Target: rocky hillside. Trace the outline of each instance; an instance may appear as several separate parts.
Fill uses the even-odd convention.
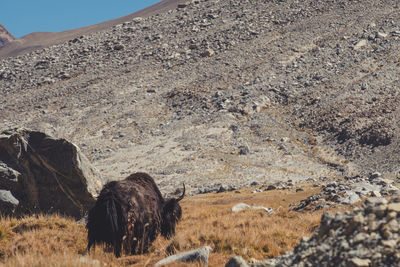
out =
[[[332,179],[378,171],[390,178],[397,178],[399,155],[399,86],[400,12],[397,0],[350,1],[346,0],[267,1],[249,0],[198,0],[179,4],[177,8],[152,17],[135,19],[99,32],[81,36],[64,43],[0,61],[0,108],[1,130],[24,126],[70,140],[78,145],[105,177],[118,180],[135,171],[145,171],[155,176],[163,192],[173,192],[183,180],[192,193],[210,191],[222,185],[241,187],[255,182],[260,183],[291,179],[295,181],[325,177]]]
[[[0,24],[0,48],[6,44],[7,43],[15,39],[7,30],[4,26]]]
[[[156,15],[176,8],[178,4],[178,0],[163,0],[151,6],[128,15],[107,21],[97,24],[75,29],[58,32],[33,32],[15,40],[15,42],[10,42],[0,48],[0,58],[11,57],[46,48],[52,45],[60,44],[83,35],[87,35],[110,28],[115,25],[129,21],[136,17],[147,17]]]

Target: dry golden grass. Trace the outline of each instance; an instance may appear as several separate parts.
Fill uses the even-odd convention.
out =
[[[160,237],[155,241],[148,254],[136,256],[125,256],[117,260],[111,252],[104,252],[103,248],[98,246],[90,256],[85,256],[86,238],[87,233],[84,225],[77,223],[73,220],[55,215],[47,216],[28,217],[20,219],[1,218],[0,223],[0,266],[151,266],[156,262],[169,254],[190,250],[205,245],[210,245],[213,249],[210,258],[209,266],[222,266],[234,255],[240,255],[247,259],[260,259],[277,256],[294,247],[302,236],[310,236],[318,225],[323,211],[299,213],[289,211],[289,204],[298,202],[311,194],[316,193],[318,189],[309,188],[304,192],[284,191],[270,191],[253,194],[248,190],[243,190],[239,193],[232,192],[217,194],[200,195],[186,198],[182,201],[183,213],[182,221],[178,224],[176,236],[170,240],[166,240]],[[279,211],[273,215],[268,215],[262,210],[250,210],[237,213],[231,213],[231,207],[239,202],[244,202],[250,205],[262,205]],[[197,264],[187,265],[186,266],[197,266]],[[181,263],[174,266],[182,266]]]

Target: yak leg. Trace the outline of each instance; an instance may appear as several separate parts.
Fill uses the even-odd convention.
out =
[[[132,240],[131,245],[131,254],[134,255],[136,254],[136,248],[138,244],[138,241],[136,237],[135,236]]]
[[[87,251],[87,254],[90,254],[90,249],[93,244],[93,247],[95,247],[95,242],[91,239],[89,239],[86,251]]]
[[[157,235],[157,231],[156,231],[153,229],[149,229],[146,233],[143,240],[144,244],[143,245],[143,253],[147,253],[149,249],[149,248],[155,239],[156,239]]]
[[[147,253],[149,248],[149,245],[150,243],[148,239],[147,239],[142,242],[144,242],[143,246],[143,250],[142,253]]]
[[[119,258],[121,255],[122,242],[114,242],[114,253],[117,258]]]
[[[142,254],[147,252],[149,244],[148,246],[148,234],[145,229],[143,232],[143,233],[140,244],[140,252],[138,253]]]
[[[137,254],[141,254],[141,248],[143,240],[142,238],[143,236],[143,227],[140,225],[142,224],[135,224],[133,230],[133,237],[131,243],[131,254],[133,255]]]

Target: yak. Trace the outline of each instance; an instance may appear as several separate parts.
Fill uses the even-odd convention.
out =
[[[122,250],[127,254],[138,254],[147,253],[148,249],[159,233],[167,239],[175,235],[175,229],[177,222],[182,218],[182,212],[179,202],[185,196],[185,186],[183,183],[183,194],[178,198],[172,198],[164,199],[152,177],[145,173],[135,173],[120,181],[112,181],[105,184],[99,195],[95,204],[89,211],[86,227],[88,231],[88,239],[87,252],[89,253],[91,246],[100,243],[104,243],[108,249],[112,249],[116,257],[120,257]]]

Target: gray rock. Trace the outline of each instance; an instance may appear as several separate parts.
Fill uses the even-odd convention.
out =
[[[10,191],[4,190],[0,190],[0,201],[5,202],[7,202],[15,206],[19,204],[19,201],[12,195]]]
[[[398,188],[391,184],[389,180],[380,178],[380,174],[374,173],[376,174],[370,175],[370,179],[365,179],[361,177],[357,177],[350,179],[348,179],[341,183],[333,182],[323,186],[323,190],[321,194],[317,194],[302,201],[296,206],[291,209],[299,211],[308,208],[313,208],[320,207],[321,199],[326,201],[327,205],[335,203],[348,205],[349,204],[353,204],[359,201],[364,197],[369,197],[382,198],[382,196],[386,196],[397,192]],[[365,202],[368,206],[369,201]]]
[[[372,180],[378,178],[379,178],[383,175],[379,172],[375,172],[371,174],[369,178]]]
[[[385,205],[389,202],[384,198],[370,197],[372,198],[368,198],[365,202],[366,205],[371,207],[379,205]]]
[[[188,1],[184,2],[178,3],[177,7],[180,8],[184,8],[190,5],[190,3],[191,2]]]
[[[236,256],[234,257],[233,257],[226,263],[225,267],[249,267],[249,266],[245,260],[240,256]]]
[[[208,266],[208,262],[209,254],[212,250],[213,249],[209,246],[204,246],[204,247],[186,252],[181,253],[173,255],[170,256],[164,259],[159,261],[154,265],[155,267],[160,266],[161,266],[174,262],[190,262],[194,263],[196,262],[200,263],[204,266]]]
[[[366,240],[368,240],[369,236],[368,234],[364,233],[360,232],[362,233],[359,233],[353,237],[353,241],[354,243],[358,243],[362,242]]]
[[[124,45],[120,44],[116,44],[118,45],[115,45],[113,49],[119,51],[119,50],[123,50],[125,48]]]
[[[251,206],[245,203],[239,203],[237,204],[231,208],[232,212],[239,212],[244,210],[251,209]]]
[[[397,243],[397,241],[395,240],[381,240],[382,245],[386,247],[388,247],[392,249],[394,249],[396,247]]]
[[[251,209],[258,210],[263,210],[268,214],[273,214],[275,213],[273,209],[272,208],[268,208],[261,206],[252,206]]]
[[[254,210],[263,210],[269,214],[273,214],[274,212],[275,211],[271,208],[267,208],[262,206],[251,206],[245,203],[239,203],[237,204],[231,208],[232,212],[239,212],[245,210],[253,209]]]
[[[277,189],[277,186],[275,185],[267,185],[269,186],[265,189],[268,190],[266,191],[273,190]]]
[[[250,151],[248,147],[246,146],[240,146],[239,149],[239,155],[247,155]]]
[[[366,267],[370,266],[371,262],[371,260],[367,259],[353,258],[349,260],[348,264],[350,264],[347,266],[352,267]]]
[[[400,203],[390,203],[387,207],[388,210],[390,211],[394,211],[398,213],[400,213]]]
[[[21,178],[21,174],[17,171],[11,168],[6,164],[4,162],[0,161],[0,189],[5,188],[9,190],[14,191],[19,187],[18,182]]]
[[[383,32],[377,32],[376,37],[379,38],[383,38],[381,39],[387,38],[388,34]]]
[[[382,197],[382,195],[379,191],[375,190],[373,191],[371,191],[371,197]]]
[[[354,47],[354,50],[359,50],[363,47],[367,45],[367,40],[363,39],[365,40],[361,40],[358,42],[357,43]]]
[[[8,215],[12,215],[15,211],[19,204],[19,201],[14,197],[10,191],[0,189],[0,213]]]
[[[353,204],[361,200],[360,199],[360,198],[358,194],[357,194],[353,191],[346,191],[344,196],[339,200],[339,203],[344,204]]]
[[[209,48],[205,50],[200,53],[201,57],[211,57],[215,54],[214,50],[213,50]]]
[[[82,256],[74,260],[77,266],[84,266],[97,267],[104,266],[99,260],[95,259],[91,259],[90,257],[86,256]]]

